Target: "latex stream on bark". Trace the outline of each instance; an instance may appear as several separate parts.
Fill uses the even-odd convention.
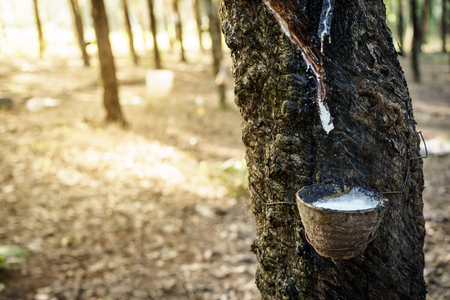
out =
[[[301,50],[302,56],[307,65],[311,69],[315,76],[317,81],[317,106],[323,129],[328,133],[334,129],[333,119],[325,102],[326,92],[325,86],[323,82],[323,69],[322,60],[320,54],[311,42],[305,23],[301,21],[301,16],[295,13],[295,9],[289,9],[292,4],[289,0],[283,1],[263,0],[266,6],[276,19],[285,35]],[[333,0],[324,0],[321,21],[321,25],[319,28],[319,34],[322,44],[321,49],[323,53],[323,39],[325,35],[329,35],[331,25],[332,7]]]

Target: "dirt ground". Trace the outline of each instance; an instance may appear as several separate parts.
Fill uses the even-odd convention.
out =
[[[98,83],[98,72],[95,67],[83,68],[76,59],[3,59],[0,63],[0,90],[8,93],[15,102],[11,109],[0,109],[0,245],[15,244],[29,251],[25,264],[12,264],[12,270],[0,270],[0,280],[4,285],[0,299],[70,300],[87,299],[260,299],[254,280],[257,261],[248,248],[255,236],[255,228],[246,187],[244,151],[240,136],[240,115],[233,102],[232,79],[228,81],[227,101],[230,109],[220,110],[213,78],[210,74],[209,57],[189,57],[189,63],[179,63],[175,54],[165,54],[165,67],[175,72],[173,89],[165,99],[149,99],[145,94],[145,67],[130,67],[127,57],[118,59],[121,102],[134,105],[123,105],[125,117],[132,126],[125,131],[113,125],[102,125],[101,89]],[[450,180],[450,156],[431,154],[425,162],[426,187],[424,196],[426,225],[426,263],[425,274],[429,289],[428,300],[450,299],[450,212],[448,184]],[[450,138],[450,75],[445,55],[426,55],[422,63],[422,85],[409,83],[417,120],[425,138],[443,143]],[[57,106],[35,111],[27,110],[26,99],[48,97],[59,100]],[[402,60],[406,74],[409,80],[409,65],[407,60]]]

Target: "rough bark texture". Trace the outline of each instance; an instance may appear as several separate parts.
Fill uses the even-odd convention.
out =
[[[180,16],[178,5],[178,0],[172,0],[174,20],[176,32],[176,37],[180,44],[181,57],[181,61],[185,62],[186,61],[184,48],[183,41],[183,28],[181,18],[181,14]]]
[[[45,50],[45,44],[40,18],[38,5],[38,1],[37,0],[33,0],[34,5],[34,9],[36,25],[38,33],[39,47],[39,57],[42,58]]]
[[[153,0],[147,0],[148,7],[149,13],[150,25],[152,34],[153,42],[154,57],[155,63],[155,69],[161,69],[162,67],[157,38],[157,34],[156,21],[154,13],[154,7]]]
[[[129,15],[129,11],[128,7],[127,2],[126,0],[122,0],[122,4],[124,15],[124,20],[129,42],[129,47],[132,58],[135,65],[138,65],[138,57],[135,51],[134,45],[134,41],[132,29]]]
[[[74,26],[77,39],[81,54],[82,54],[83,62],[84,62],[84,66],[90,66],[89,58],[88,54],[86,50],[86,43],[84,37],[84,32],[82,19],[80,10],[78,2],[78,0],[70,0],[70,5],[71,5],[74,22]]]
[[[257,226],[257,237],[251,247],[260,262],[255,279],[263,299],[425,299],[426,290],[423,276],[424,260],[423,245],[425,235],[422,198],[423,182],[422,163],[420,159],[409,159],[419,156],[419,137],[415,129],[411,102],[404,77],[385,20],[385,8],[382,1],[324,1],[332,4],[332,17],[321,20],[322,1],[266,1],[284,11],[284,24],[294,40],[309,41],[314,53],[319,53],[326,96],[324,100],[329,108],[334,128],[327,134],[324,130],[318,111],[318,77],[310,62],[306,65],[302,50],[285,35],[273,14],[262,1],[244,0],[220,0],[220,12],[225,40],[231,51],[235,84],[235,101],[242,115],[242,138],[245,145],[253,212]],[[401,191],[407,174],[405,193],[387,195],[390,203],[375,239],[361,255],[349,260],[335,260],[318,256],[306,240],[297,207],[293,205],[296,191],[305,186],[317,183],[343,182],[380,192]],[[324,21],[330,25],[330,38],[325,34],[322,52],[319,30]]]
[[[92,13],[98,48],[98,54],[100,63],[101,75],[104,90],[103,97],[103,102],[106,113],[105,121],[110,122],[117,122],[122,125],[126,123],[123,117],[119,101],[117,80],[116,77],[116,70],[109,37],[109,30],[107,18],[103,0],[92,0]]]

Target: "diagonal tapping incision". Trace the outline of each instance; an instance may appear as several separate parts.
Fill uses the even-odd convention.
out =
[[[325,102],[326,90],[323,80],[324,72],[322,58],[319,52],[312,43],[306,27],[306,21],[293,0],[263,0],[263,2],[276,19],[285,35],[300,49],[304,60],[315,76],[317,81],[317,101],[320,119],[324,130],[328,133],[334,128],[331,115]],[[322,42],[325,34],[329,36],[329,29],[331,26],[331,19],[332,3],[335,1],[329,0],[325,0],[326,4],[325,11],[326,18],[325,19],[324,30],[320,36]]]

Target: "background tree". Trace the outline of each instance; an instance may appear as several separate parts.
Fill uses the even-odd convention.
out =
[[[82,56],[84,64],[84,66],[90,66],[89,57],[86,50],[86,43],[84,37],[84,32],[82,18],[78,2],[78,0],[69,0],[72,11],[75,33]]]
[[[173,6],[170,0],[166,2],[164,2],[164,13],[162,14],[163,18],[164,29],[168,36],[169,46],[170,51],[173,51],[176,40],[176,33],[172,35],[171,26],[172,24],[174,27],[174,23],[172,21],[173,17],[172,16],[172,8]]]
[[[208,15],[209,21],[209,30],[211,38],[212,44],[213,68],[213,73],[216,78],[216,84],[218,88],[219,97],[220,105],[222,109],[226,109],[225,94],[226,90],[225,83],[226,72],[221,66],[221,62],[223,57],[221,37],[220,28],[217,24],[218,19],[217,10],[215,10],[213,5],[212,0],[206,0],[206,7]]]
[[[36,25],[38,33],[39,47],[39,57],[42,58],[45,50],[45,40],[44,40],[42,27],[39,12],[38,2],[37,0],[33,0],[35,17]]]
[[[208,15],[209,21],[209,30],[212,42],[213,66],[213,72],[215,76],[219,72],[223,55],[222,51],[221,42],[220,28],[216,25],[217,13],[214,9],[213,5],[212,0],[206,0],[206,7]]]
[[[173,15],[175,26],[176,33],[176,37],[180,44],[181,57],[181,61],[185,62],[186,60],[183,42],[183,27],[180,13],[179,12],[178,4],[178,0],[172,0],[173,10]]]
[[[135,65],[138,65],[138,57],[135,51],[134,45],[134,41],[132,29],[130,19],[128,6],[126,0],[122,0],[122,6],[124,14],[124,18],[125,26],[127,32],[129,44],[129,47],[132,58]]]
[[[421,33],[419,23],[418,13],[417,0],[410,0],[410,7],[411,19],[413,27],[413,35],[411,51],[411,61],[413,73],[413,79],[416,83],[420,82],[420,72],[419,67],[418,56],[420,51],[421,43]]]
[[[259,261],[256,277],[256,282],[263,299],[425,299],[426,289],[423,275],[424,261],[423,247],[425,234],[422,207],[423,174],[421,160],[409,160],[419,155],[419,138],[415,128],[410,96],[385,19],[385,6],[381,0],[373,1],[369,4],[363,1],[314,1],[264,0],[271,10],[261,1],[237,0],[222,0],[221,7],[222,29],[233,60],[233,74],[235,78],[235,101],[242,115],[242,138],[245,145],[253,212],[257,227],[257,237],[251,246]],[[361,256],[348,260],[329,259],[319,256],[307,242],[297,208],[294,204],[296,191],[305,186],[321,182],[342,182],[382,192],[401,190],[407,173],[405,193],[389,195],[390,206],[378,230],[378,235]]]
[[[150,28],[152,33],[153,43],[154,58],[155,64],[155,69],[161,69],[162,67],[159,49],[157,39],[157,32],[156,21],[155,17],[154,10],[153,0],[147,0],[149,14],[150,24]]]
[[[447,0],[440,0],[442,1],[442,5],[441,24],[441,29],[442,47],[442,52],[445,53],[446,53],[446,44],[447,26],[447,16],[448,12],[447,7]]]
[[[431,6],[432,8],[432,1],[430,0],[424,0],[422,4],[421,23],[420,28],[421,38],[420,43],[421,45],[425,43],[426,41],[429,25],[429,20],[431,16],[432,11]]]
[[[399,42],[401,50],[401,53],[404,54],[403,47],[404,49],[404,26],[403,7],[403,0],[398,0],[398,14],[397,29],[397,33],[399,38]]]
[[[141,6],[142,2],[138,0],[135,0],[131,2],[132,6],[132,10],[135,12],[136,18],[138,23],[141,28],[142,34],[142,40],[144,45],[144,49],[147,50],[147,45],[146,30],[147,26],[145,25],[143,8]],[[146,2],[145,5],[147,5]]]
[[[200,0],[192,0],[193,2],[193,10],[197,28],[197,31],[199,39],[199,45],[201,50],[204,51],[204,48],[202,38],[202,24],[201,15],[200,4]]]
[[[92,0],[92,14],[98,49],[98,53],[100,64],[101,76],[104,90],[103,97],[103,102],[106,113],[105,121],[110,122],[117,122],[123,126],[125,126],[126,122],[123,116],[119,102],[118,89],[114,59],[112,52],[109,36],[109,30],[107,17],[103,0]]]

